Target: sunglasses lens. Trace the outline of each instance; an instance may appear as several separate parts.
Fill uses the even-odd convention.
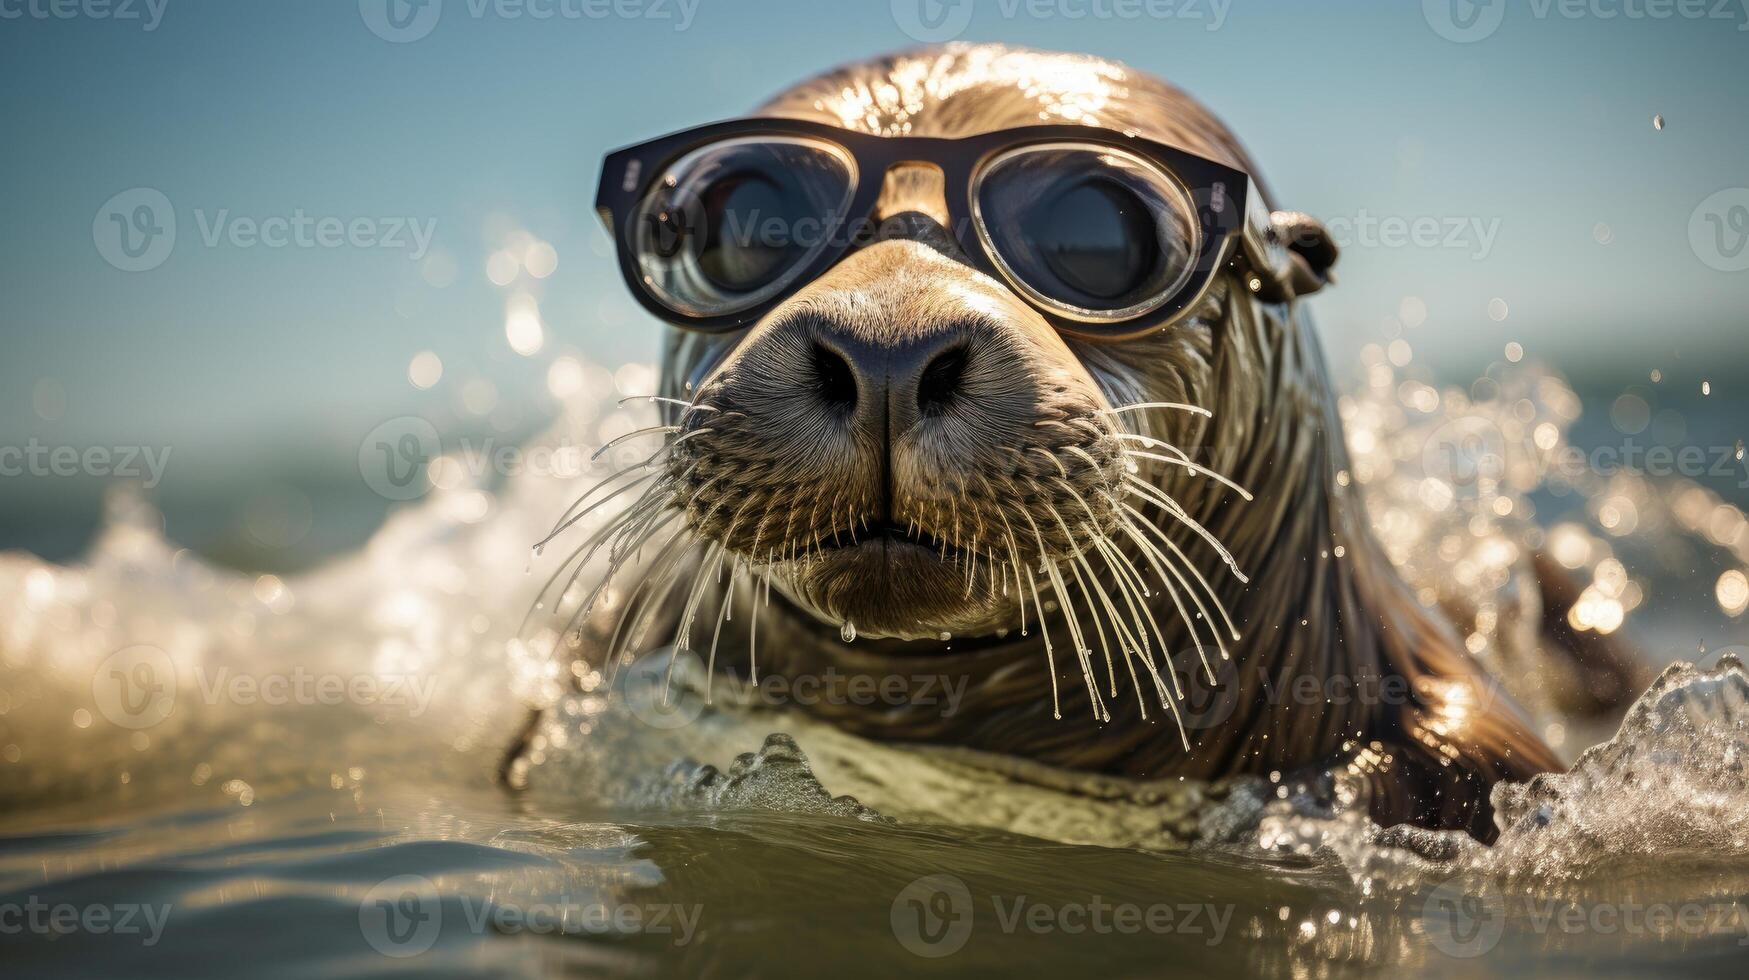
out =
[[[1157,167],[1121,150],[1080,144],[1045,144],[1011,150],[988,164],[973,190],[979,228],[986,244],[1013,283],[1040,304],[1072,318],[1087,321],[1117,321],[1145,314],[1174,296],[1188,281],[1198,249],[1198,227],[1193,206],[1181,185]]]
[[[632,234],[644,285],[661,303],[687,316],[723,315],[754,306],[781,292],[825,246],[845,210],[854,182],[854,164],[841,149],[825,142],[793,137],[759,137],[723,141],[695,150],[672,165],[639,207]]]

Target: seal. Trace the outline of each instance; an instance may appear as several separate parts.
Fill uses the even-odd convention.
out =
[[[959,747],[1028,771],[1153,780],[1334,771],[1354,778],[1375,821],[1494,835],[1489,788],[1558,766],[1519,708],[1470,656],[1452,622],[1417,600],[1373,539],[1348,468],[1332,382],[1302,298],[1329,284],[1337,249],[1314,218],[1262,206],[1266,192],[1238,139],[1209,111],[1177,88],[1110,60],[959,43],[869,60],[799,83],[755,112],[780,134],[743,126],[684,140],[653,164],[669,189],[706,184],[691,201],[603,206],[638,298],[670,320],[660,396],[662,451],[587,494],[560,527],[620,493],[634,501],[579,548],[575,568],[605,546],[610,574],[574,605],[572,645],[589,665],[616,664],[663,643],[707,654],[713,684],[826,678],[842,692],[857,680],[932,675],[964,689],[951,713],[932,698],[819,697],[792,705],[855,735],[884,742]],[[1111,329],[1087,310],[1191,254],[1196,229],[1238,184],[1153,176],[1179,151],[1187,168],[1251,180],[1250,256],[1222,251],[1167,325]],[[691,273],[665,265],[704,221],[691,207],[778,218],[779,236],[729,255],[707,227]],[[604,167],[604,200],[650,178],[635,155]],[[1001,134],[1043,125],[1063,128],[1029,136],[1022,165],[1006,166]],[[822,247],[796,234],[803,211],[842,235]],[[738,311],[721,302],[721,282],[751,283]],[[957,159],[964,140],[993,140],[994,149]],[[1075,126],[1106,141],[1079,148]],[[1190,211],[1159,204],[1182,191]]]

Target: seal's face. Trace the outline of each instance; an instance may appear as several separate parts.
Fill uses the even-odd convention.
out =
[[[695,402],[712,410],[691,414],[671,462],[694,529],[753,561],[777,560],[773,573],[786,595],[821,619],[877,637],[924,638],[944,632],[984,632],[1015,623],[1025,587],[1014,580],[1043,555],[1062,559],[1091,542],[1109,522],[1123,457],[1101,389],[1055,330],[1002,284],[967,267],[923,234],[901,234],[858,250],[782,304],[733,344],[695,392]]]
[[[1121,533],[1125,472],[1158,468],[1129,454],[1122,434],[1142,431],[1188,447],[1194,428],[1157,415],[1122,417],[1129,405],[1186,401],[1206,395],[1209,308],[1169,333],[1116,343],[1085,343],[1067,338],[1004,282],[978,271],[954,243],[939,170],[904,164],[886,173],[872,219],[879,231],[743,331],[677,343],[667,365],[672,392],[698,408],[682,413],[668,469],[692,530],[769,576],[773,586],[813,617],[862,636],[919,639],[994,633],[1046,614],[1038,596],[1117,575],[1134,545]],[[915,98],[869,114],[836,79],[805,83],[773,102],[767,113],[809,118],[864,131],[963,136],[1061,117],[1116,127],[1150,110],[1128,105],[1104,61],[1027,53],[996,64],[960,58],[937,66],[955,80],[945,87],[914,78]],[[1184,131],[1167,134],[1196,149],[1224,152],[1198,130],[1192,113]],[[1050,81],[1028,85],[1027,74],[1043,68]],[[1102,117],[1081,111],[1097,101],[1107,106]],[[890,80],[917,68],[887,71]]]

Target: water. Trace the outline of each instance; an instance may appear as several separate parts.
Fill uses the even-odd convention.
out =
[[[1155,788],[1145,795],[1071,794],[1013,783],[954,757],[879,750],[801,721],[782,722],[698,700],[696,664],[652,657],[571,697],[554,636],[521,621],[555,555],[530,552],[585,480],[456,481],[394,517],[358,551],[301,576],[246,576],[209,566],[164,539],[151,509],[120,497],[86,559],[60,566],[18,554],[0,557],[0,946],[9,975],[448,975],[1039,974],[1199,972],[1215,975],[1740,975],[1749,958],[1748,682],[1731,657],[1700,650],[1685,631],[1718,611],[1713,579],[1749,558],[1741,511],[1701,488],[1624,475],[1555,481],[1508,450],[1496,485],[1430,477],[1425,447],[1454,423],[1511,448],[1549,423],[1559,438],[1578,412],[1564,386],[1536,374],[1501,375],[1466,393],[1422,389],[1384,369],[1343,405],[1377,529],[1413,583],[1473,612],[1472,649],[1498,669],[1576,768],[1500,794],[1502,840],[1491,850],[1454,835],[1378,831],[1336,787],[1258,782]],[[1615,737],[1559,715],[1538,665],[1507,661],[1516,551],[1533,543],[1554,550],[1588,586],[1585,614],[1611,630],[1630,620],[1665,638],[1663,659],[1703,659],[1707,670],[1678,666],[1647,693]],[[630,409],[574,405],[551,438],[565,445],[597,444],[647,421]],[[504,748],[527,722],[526,704],[554,705],[516,793],[497,785]],[[1614,509],[1615,530],[1560,512],[1561,500]]]

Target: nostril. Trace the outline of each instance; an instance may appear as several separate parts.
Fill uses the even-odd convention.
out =
[[[920,377],[917,394],[919,409],[925,414],[937,413],[944,408],[957,396],[969,358],[965,346],[956,346],[939,354],[928,364]]]
[[[828,404],[848,410],[855,407],[857,400],[857,390],[853,371],[843,356],[816,342],[813,347],[812,362],[816,388],[821,399]]]

